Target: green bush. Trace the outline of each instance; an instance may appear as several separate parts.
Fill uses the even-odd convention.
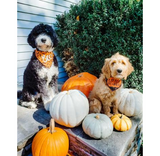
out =
[[[104,63],[104,59],[111,56],[117,52],[128,57],[133,65],[135,70],[128,78],[124,83],[125,87],[138,89],[139,91],[143,92],[143,71],[142,32],[142,28],[143,6],[142,1],[138,0],[82,0],[79,4],[71,6],[69,12],[64,12],[64,14],[56,16],[57,22],[55,25],[56,30],[58,37],[59,35],[60,42],[56,49],[60,56],[63,57],[63,50],[69,48],[71,49],[74,55],[74,62],[79,68],[81,72],[86,71],[97,76],[98,77],[100,75],[101,69]]]

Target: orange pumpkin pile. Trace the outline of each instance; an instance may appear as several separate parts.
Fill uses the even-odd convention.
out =
[[[35,156],[73,156],[73,152],[69,152],[69,139],[65,131],[60,128],[56,127],[55,128],[54,118],[57,123],[58,123],[67,127],[74,127],[80,124],[85,117],[85,119],[82,125],[85,132],[85,133],[94,138],[103,138],[107,137],[112,134],[113,128],[113,126],[116,130],[121,131],[125,131],[129,130],[132,126],[132,123],[130,119],[126,116],[122,114],[115,114],[115,115],[111,117],[111,121],[105,114],[100,114],[96,116],[96,120],[93,113],[91,114],[86,117],[88,113],[89,109],[89,105],[88,100],[86,97],[88,97],[90,92],[91,92],[97,79],[97,77],[93,75],[86,72],[85,72],[78,74],[69,78],[63,85],[62,88],[62,92],[56,96],[50,105],[50,109],[49,110],[52,117],[53,117],[50,122],[50,126],[39,131],[34,138],[32,144],[32,155]],[[90,134],[94,129],[97,125],[90,127],[89,132],[87,131],[86,126],[86,121],[92,119],[92,123],[94,120],[99,123],[100,119],[99,120],[100,115],[101,115],[102,121],[106,123],[106,127],[103,125],[102,129],[105,130],[103,136],[101,136],[103,131],[101,133],[97,132],[96,133],[94,132],[95,135]],[[66,110],[71,110],[71,106],[70,109],[66,109],[69,105],[70,103],[73,107],[73,110],[69,112],[67,116],[68,118],[66,121],[66,116],[64,116],[65,109]],[[75,112],[79,112],[75,114],[79,116],[76,118],[80,118],[80,115],[83,115],[80,121],[76,120],[78,122],[73,125],[73,121],[76,117],[72,117]],[[61,111],[55,109],[55,108],[62,109],[62,114]],[[56,113],[61,114],[60,118]],[[94,118],[88,118],[93,115]],[[76,106],[79,109],[75,110]],[[86,112],[83,116],[84,111],[85,110]],[[62,122],[67,121],[67,123],[63,124],[65,123]],[[106,130],[108,130],[107,134],[106,135]],[[60,108],[60,105],[64,105],[62,106]],[[99,135],[97,137],[97,134],[101,134]],[[82,105],[85,104],[85,107]],[[72,99],[76,98],[76,100]],[[65,117],[63,120],[63,116]],[[109,126],[109,130],[107,126]],[[81,94],[84,93],[84,95]],[[83,111],[83,113],[80,112]],[[90,121],[89,124],[91,123]],[[108,125],[110,124],[111,126]]]

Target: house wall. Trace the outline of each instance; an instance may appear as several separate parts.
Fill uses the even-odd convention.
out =
[[[71,4],[76,4],[80,0],[17,0],[17,83],[18,87],[23,85],[23,74],[26,67],[31,57],[33,51],[32,47],[28,45],[27,41],[27,37],[30,32],[34,26],[38,25],[40,23],[48,24],[52,26],[56,21],[56,16],[57,14],[61,14],[65,11],[69,10]],[[68,78],[64,68],[63,69],[63,64],[62,60],[58,57],[56,52],[54,52],[58,60],[59,66],[59,73],[58,80],[59,82],[63,82]]]

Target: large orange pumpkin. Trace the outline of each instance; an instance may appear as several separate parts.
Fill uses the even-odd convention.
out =
[[[87,72],[83,72],[81,73],[71,77],[64,83],[62,87],[62,91],[74,89],[80,90],[82,92],[87,96],[85,97],[88,97],[91,90],[92,90],[97,79],[97,77]]]
[[[48,127],[39,131],[34,138],[32,144],[32,155],[35,156],[66,156],[68,152],[69,148],[69,140],[67,135],[65,131],[60,128],[53,126],[55,125],[54,120],[55,119],[51,119],[50,123],[50,127]]]

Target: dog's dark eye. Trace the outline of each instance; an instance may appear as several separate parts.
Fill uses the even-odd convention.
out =
[[[115,61],[111,63],[112,67],[116,62]]]
[[[122,63],[123,65],[127,65],[126,64],[123,60]]]

